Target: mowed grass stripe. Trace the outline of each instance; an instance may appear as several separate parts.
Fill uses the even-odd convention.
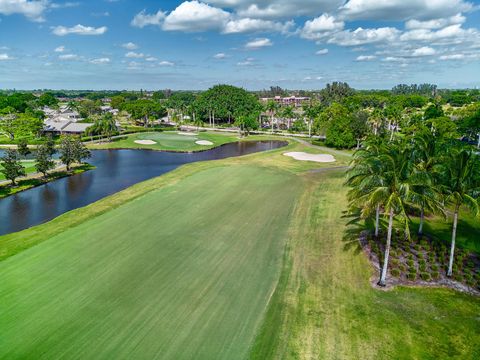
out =
[[[302,179],[290,173],[256,166],[236,165],[205,170],[190,176],[173,185],[161,188],[71,229],[0,263],[0,332],[0,358],[83,358],[240,359],[245,358],[262,318],[279,275],[287,230],[295,201],[302,187]]]

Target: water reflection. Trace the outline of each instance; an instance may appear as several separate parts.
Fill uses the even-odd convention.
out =
[[[4,234],[14,232],[48,221],[61,214],[76,208],[82,207],[137,183],[160,175],[172,170],[184,164],[199,161],[213,160],[242,155],[269,150],[285,146],[287,142],[277,141],[249,141],[245,142],[227,144],[208,151],[197,153],[180,153],[160,152],[145,150],[109,150],[93,151],[89,162],[98,168],[94,170],[70,177],[60,179],[45,185],[22,192],[0,200],[0,234]]]

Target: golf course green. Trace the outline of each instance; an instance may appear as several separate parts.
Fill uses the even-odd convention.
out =
[[[189,164],[161,177],[139,184],[84,208],[67,213],[48,223],[0,238],[0,359],[52,358],[107,359],[413,359],[476,358],[480,352],[480,299],[448,289],[398,287],[388,291],[373,289],[369,279],[376,275],[355,240],[346,237],[344,169],[331,170],[332,166],[344,165],[349,157],[336,154],[337,164],[323,164],[297,161],[282,154],[287,151],[314,151],[302,144],[291,144],[287,148],[218,161]]]
[[[210,149],[230,142],[240,141],[237,133],[200,132],[185,132],[169,131],[167,132],[144,132],[126,135],[126,137],[115,139],[111,142],[96,144],[91,144],[89,147],[93,149],[146,149],[166,151],[197,151]],[[200,145],[195,142],[204,140],[213,144],[210,145]],[[151,144],[142,144],[144,140],[151,141]]]

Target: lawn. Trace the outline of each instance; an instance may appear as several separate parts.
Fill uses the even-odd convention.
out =
[[[346,205],[343,170],[328,171],[328,167],[345,164],[342,158],[337,164],[318,164],[297,161],[282,155],[285,149],[279,150],[219,161],[190,164],[163,176],[137,185],[85,208],[70,212],[48,223],[0,239],[0,326],[0,358],[86,358],[237,359],[402,359],[477,358],[480,352],[480,302],[478,298],[445,289],[398,288],[388,291],[372,289],[369,278],[376,275],[354,239],[345,238],[346,220],[342,216]],[[303,145],[290,144],[288,150],[307,151]]]
[[[239,141],[238,134],[233,133],[201,132],[194,136],[188,135],[180,135],[177,131],[173,132],[156,132],[138,133],[126,135],[126,138],[117,139],[109,143],[97,144],[90,145],[91,148],[100,149],[127,148],[147,149],[169,151],[196,151],[205,150],[231,142]],[[145,145],[134,143],[139,140],[151,140],[156,142],[156,144],[150,145]],[[195,142],[201,140],[211,141],[214,145],[198,145]]]
[[[175,184],[164,187],[83,223],[0,263],[0,358],[139,358],[177,359],[182,358],[226,359],[244,359],[265,312],[280,272],[289,218],[301,186],[301,179],[288,172],[249,165],[241,165],[233,167],[217,167],[196,173]]]
[[[35,168],[35,161],[33,160],[22,160],[21,162],[24,167],[25,167],[27,175],[28,174],[37,172]],[[3,180],[5,180],[5,178],[4,174],[0,172],[0,181]],[[4,168],[2,167],[4,166],[0,165],[0,170]]]

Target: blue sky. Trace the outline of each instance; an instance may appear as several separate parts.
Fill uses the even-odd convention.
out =
[[[212,0],[208,1],[98,0],[0,0],[0,88],[30,89],[37,88],[68,89],[204,89],[219,83],[227,83],[251,89],[260,89],[275,85],[291,89],[317,89],[332,81],[346,81],[356,88],[389,88],[398,83],[431,82],[443,87],[479,87],[480,81],[480,0]]]

